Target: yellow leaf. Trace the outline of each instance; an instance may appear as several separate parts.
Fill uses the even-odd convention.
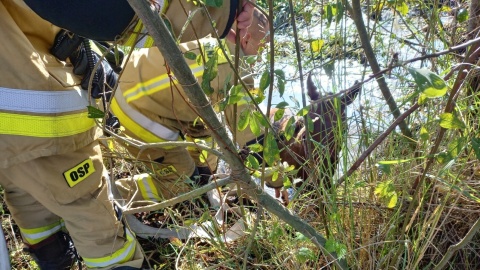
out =
[[[387,207],[390,208],[390,209],[395,207],[397,203],[398,197],[396,192],[392,192],[394,193],[390,194],[389,193],[390,197],[388,201]]]
[[[316,39],[318,40],[313,40],[311,43],[311,48],[313,52],[319,52],[322,48],[324,44],[324,40],[320,39]]]
[[[408,5],[404,2],[403,2],[399,5],[397,5],[396,9],[404,16],[406,16],[407,15],[409,10]]]

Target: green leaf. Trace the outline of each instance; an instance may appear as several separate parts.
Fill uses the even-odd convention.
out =
[[[419,69],[410,67],[408,70],[414,79],[417,85],[424,95],[425,94],[428,98],[433,98],[440,97],[445,95],[447,91],[447,87],[445,81],[440,77],[436,74],[426,69]]]
[[[338,24],[342,18],[344,14],[344,7],[342,2],[341,1],[337,1],[336,6],[337,11],[336,14],[336,21]]]
[[[280,97],[283,97],[283,95],[285,91],[285,80],[281,79],[278,79],[277,82],[277,86],[279,93]]]
[[[287,141],[291,139],[293,137],[295,130],[295,117],[290,117],[290,118],[287,123],[286,126],[284,133],[285,138]]]
[[[248,56],[246,60],[246,63],[253,65],[257,60],[257,56],[255,55],[251,55],[253,56]]]
[[[389,164],[385,164],[377,163],[376,165],[380,171],[381,171],[388,175],[389,174],[391,173],[391,166],[393,165]]]
[[[206,95],[210,95],[214,93],[214,89],[211,87],[210,82],[217,77],[218,71],[218,56],[215,52],[209,59],[205,65],[205,69],[203,74],[202,77],[202,81],[201,85],[202,89]]]
[[[392,193],[387,202],[387,207],[390,208],[394,208],[396,205],[398,200],[398,196],[396,192]]]
[[[308,104],[307,106],[298,111],[296,115],[298,116],[302,116],[302,117],[306,115],[310,111],[310,107]]]
[[[480,159],[480,138],[472,138],[471,141],[472,147],[476,156],[479,161]]]
[[[422,93],[421,92],[418,98],[418,104],[421,105],[425,104],[428,98],[427,95],[426,95]]]
[[[289,105],[287,102],[283,101],[279,103],[275,106],[275,108],[282,109],[287,108]]]
[[[274,71],[274,72],[279,79],[284,80],[285,80],[286,76],[285,78],[285,74],[283,70],[281,69],[277,69],[275,70]]]
[[[237,85],[232,88],[228,97],[228,104],[230,104],[230,105],[238,103],[245,95],[245,94],[240,91],[244,88],[243,87],[242,85]]]
[[[465,124],[459,119],[454,115],[451,113],[442,113],[440,116],[440,126],[446,129],[462,129],[462,130],[466,128]]]
[[[223,3],[223,0],[205,0],[205,5],[207,6],[219,8],[222,7]]]
[[[244,110],[240,113],[237,125],[237,127],[239,131],[245,130],[249,123],[250,118],[250,114],[248,110]]]
[[[263,150],[265,162],[270,166],[273,166],[276,161],[280,159],[279,151],[277,143],[275,138],[272,133],[268,133],[268,134],[265,139],[265,145]]]
[[[398,200],[398,196],[395,190],[392,179],[387,181],[379,183],[375,189],[374,194],[378,195],[386,205],[388,208],[392,208],[396,206]]]
[[[403,159],[395,160],[385,161],[381,161],[377,162],[380,164],[389,165],[399,164],[402,163],[409,162],[416,159],[417,158],[412,158],[410,159]]]
[[[406,16],[408,14],[409,8],[407,4],[403,1],[399,4],[397,4],[396,9],[401,14],[404,16]]]
[[[225,99],[221,101],[216,104],[217,108],[215,108],[217,112],[218,111],[223,111],[225,110],[227,105],[228,105],[228,101]]]
[[[309,132],[313,132],[314,130],[314,123],[312,119],[310,118],[312,117],[308,117],[306,118],[307,122],[307,127]]]
[[[312,40],[310,43],[311,48],[312,52],[316,53],[320,52],[320,51],[322,48],[324,44],[324,40],[320,39],[315,39],[317,40]]]
[[[206,64],[205,65],[205,69],[202,78],[204,80],[208,80],[206,81],[210,82],[217,77],[218,71],[218,54],[214,53],[208,60]]]
[[[308,260],[310,260],[314,261],[316,258],[316,256],[314,252],[310,249],[306,247],[303,247],[299,248],[296,254],[296,258],[299,263],[304,263]]]
[[[194,60],[198,57],[197,56],[194,52],[190,51],[184,53],[184,57],[190,60]]]
[[[305,235],[299,232],[295,232],[295,236],[294,240],[296,241],[303,242],[308,242],[309,240]]]
[[[277,242],[281,239],[283,239],[284,233],[282,227],[277,224],[274,224],[273,228],[271,228],[269,233],[268,235],[268,239],[276,243]]]
[[[201,87],[203,91],[206,95],[210,95],[214,93],[214,89],[211,87],[210,82],[209,80],[203,80],[201,84]]]
[[[242,98],[245,96],[242,94],[237,94],[235,95],[230,95],[228,98],[228,104],[233,105],[231,104],[235,104],[242,100]]]
[[[268,121],[261,112],[257,111],[253,111],[253,114],[256,119],[260,124],[260,125],[264,127],[268,126]]]
[[[259,87],[262,91],[266,89],[270,84],[270,74],[269,70],[265,70],[262,75],[260,80]]]
[[[282,119],[283,116],[285,111],[284,109],[279,109],[275,112],[274,117],[274,121],[280,121],[278,120]]]
[[[446,152],[441,152],[437,154],[436,154],[435,158],[437,159],[435,160],[441,164],[447,163],[447,162],[451,160],[451,159],[450,155]]]
[[[327,239],[325,246],[326,250],[330,252],[335,252],[337,255],[338,259],[339,259],[343,258],[346,254],[347,250],[347,248],[345,245],[338,242],[333,239]]]
[[[254,143],[254,144],[248,146],[249,150],[253,152],[258,153],[263,151],[263,145],[262,145],[258,143]]]
[[[429,135],[428,131],[425,127],[421,127],[420,132],[420,139],[423,141],[427,141],[429,139]]]
[[[469,17],[469,14],[467,9],[463,8],[462,8],[460,9],[459,9],[457,14],[456,16],[456,20],[461,23],[467,21]]]
[[[466,143],[466,138],[464,137],[455,137],[448,145],[448,155],[449,155],[451,159],[456,158],[459,154],[461,150],[462,150]]]
[[[256,117],[251,117],[250,115],[250,119],[249,121],[250,125],[250,129],[255,136],[257,137],[261,135],[261,131],[260,126]]]
[[[244,88],[243,87],[241,84],[237,84],[239,85],[235,85],[232,89],[231,88],[230,95],[236,95],[240,93],[242,92],[240,91]]]
[[[327,27],[330,27],[331,23],[333,19],[333,10],[331,5],[328,5],[325,7],[326,11]]]
[[[104,112],[92,106],[87,106],[88,112],[88,118],[92,118],[96,119],[100,118],[104,118],[105,114]]]
[[[274,171],[272,175],[272,182],[273,182],[277,181],[279,176],[279,172],[278,171]]]
[[[247,157],[247,161],[251,168],[256,169],[254,170],[258,170],[260,166],[259,162],[258,161],[254,156],[249,154]]]
[[[283,181],[283,186],[286,190],[287,189],[292,187],[292,183],[288,177],[286,176],[284,176]]]

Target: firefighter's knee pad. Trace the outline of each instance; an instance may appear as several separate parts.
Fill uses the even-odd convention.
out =
[[[71,242],[70,236],[63,232],[58,232],[37,244],[33,245],[28,245],[23,249],[30,254],[41,270],[58,270],[71,269],[72,266],[78,258],[77,253],[72,241]]]

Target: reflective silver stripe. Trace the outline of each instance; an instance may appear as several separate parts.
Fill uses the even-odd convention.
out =
[[[84,110],[88,104],[87,92],[80,89],[78,90],[50,91],[15,89],[0,87],[0,110],[34,113],[45,113],[43,114],[69,112],[73,111]]]
[[[158,123],[153,121],[136,110],[128,104],[124,98],[122,92],[117,90],[115,96],[115,98],[121,110],[129,117],[139,125],[153,134],[158,137],[168,141],[177,141],[179,137],[179,132],[170,130],[170,129]],[[130,131],[135,133],[135,129]],[[120,122],[122,121],[119,117]]]
[[[128,261],[133,258],[134,254],[135,254],[136,242],[134,239],[134,235],[126,228],[126,239],[125,243],[123,247],[112,254],[101,258],[84,258],[84,261],[88,268],[92,268],[96,267],[101,268]]]
[[[20,228],[20,230],[22,234],[26,239],[34,242],[34,241],[48,237],[59,231],[64,227],[64,225],[63,220],[61,223],[49,229],[41,231],[42,232],[32,233],[28,233],[25,231],[33,231],[30,229],[24,229]]]
[[[162,199],[158,196],[158,192],[156,188],[153,183],[153,180],[150,175],[146,174],[141,174],[139,175],[135,175],[134,178],[137,182],[144,198],[145,200],[149,200],[157,202],[161,200]]]

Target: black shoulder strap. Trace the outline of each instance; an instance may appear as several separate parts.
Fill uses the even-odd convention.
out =
[[[101,41],[112,41],[126,29],[134,17],[135,13],[126,0],[25,0],[25,3],[42,18],[61,28],[66,29],[80,36],[94,40]]]

